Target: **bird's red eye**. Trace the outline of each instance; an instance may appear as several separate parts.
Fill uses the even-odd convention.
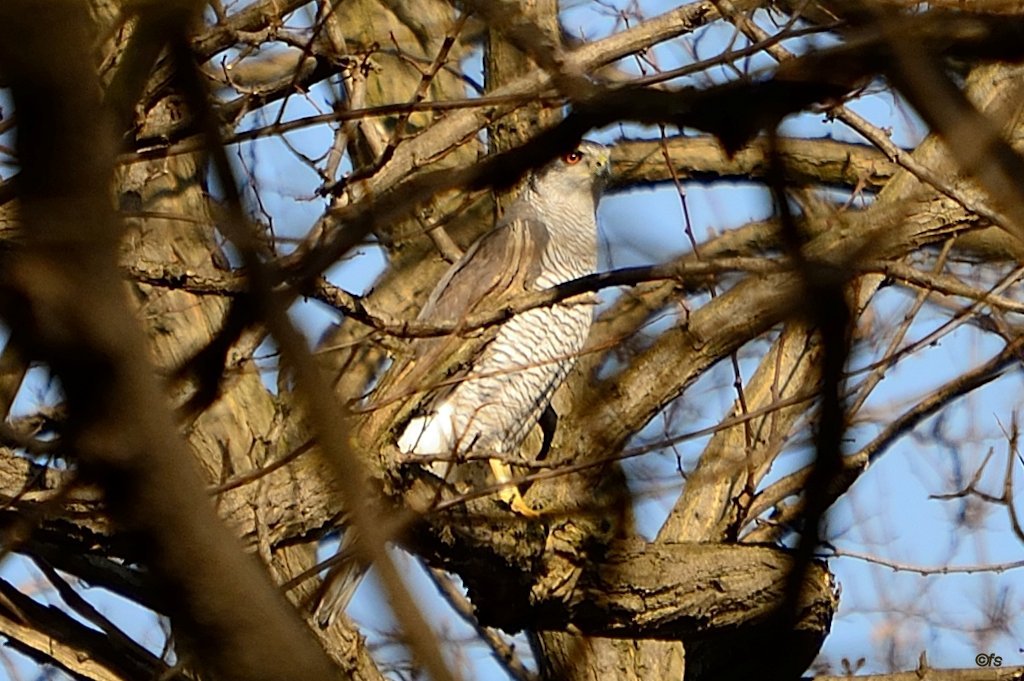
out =
[[[577,150],[568,153],[563,156],[563,160],[570,165],[574,165],[580,162],[583,157],[583,153]]]

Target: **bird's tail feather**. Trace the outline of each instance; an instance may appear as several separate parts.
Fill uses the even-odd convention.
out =
[[[353,555],[356,533],[351,527],[346,530],[338,552],[341,562],[327,574],[324,580],[324,586],[313,617],[320,628],[325,629],[329,627],[337,615],[345,610],[367,571],[367,567]]]

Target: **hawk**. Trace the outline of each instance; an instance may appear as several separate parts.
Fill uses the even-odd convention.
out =
[[[385,429],[384,436],[406,454],[430,455],[451,461],[470,453],[503,457],[514,455],[547,408],[554,393],[568,375],[587,338],[592,321],[592,302],[558,303],[521,312],[503,322],[481,329],[413,341],[406,355],[395,362],[371,397],[371,422],[400,424],[398,433]],[[425,323],[458,322],[481,313],[502,309],[525,292],[542,290],[594,273],[597,265],[596,209],[610,171],[610,151],[600,144],[587,141],[533,173],[496,226],[472,245],[438,282],[417,318]],[[315,616],[321,627],[328,626],[336,613],[345,608],[365,569],[351,560],[329,577]],[[522,515],[536,516],[513,484],[500,493],[504,501]],[[510,465],[496,458],[490,460],[490,467],[499,484],[512,481]],[[342,553],[355,541],[352,528],[345,532]],[[443,477],[451,466],[434,464],[430,468]],[[371,434],[367,437],[380,444],[380,437]]]
[[[556,304],[520,312],[498,326],[461,369],[428,395],[421,414],[411,419],[396,442],[403,453],[458,457],[469,453],[510,455],[516,452],[571,369],[586,340],[592,321],[592,303]],[[596,209],[609,172],[609,150],[601,145],[587,141],[535,172],[495,228],[474,244],[438,283],[418,317],[423,322],[457,321],[484,310],[500,309],[516,296],[528,291],[540,291],[595,272],[597,264]],[[419,341],[413,351],[413,366],[429,368],[459,339],[457,335],[445,338]],[[513,485],[501,495],[517,512],[535,516]],[[491,458],[491,469],[500,484],[512,480],[508,464]],[[402,382],[415,381],[415,369]]]

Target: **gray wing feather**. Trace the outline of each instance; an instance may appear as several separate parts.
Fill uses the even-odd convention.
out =
[[[511,297],[530,288],[539,271],[540,255],[547,246],[548,230],[536,217],[521,214],[514,205],[506,219],[476,242],[449,270],[437,285],[419,315],[422,321],[441,321],[464,318],[481,307],[481,302],[490,308],[503,304]]]

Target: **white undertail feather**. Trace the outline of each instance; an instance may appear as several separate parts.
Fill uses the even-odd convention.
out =
[[[447,454],[454,454],[456,440],[453,407],[448,403],[440,405],[436,413],[415,417],[407,425],[398,441],[397,446],[402,453],[409,454],[441,456]],[[428,465],[429,470],[439,477],[445,478],[450,467],[447,461],[435,461]]]
[[[431,414],[426,416],[419,416],[412,420],[398,439],[398,451],[404,454],[418,454],[422,455],[435,454],[443,454],[451,449],[452,431],[452,424],[451,420],[440,419]]]

